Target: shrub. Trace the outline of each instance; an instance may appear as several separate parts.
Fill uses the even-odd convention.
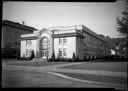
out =
[[[53,61],[55,61],[55,56],[54,52],[53,52],[50,60]]]
[[[85,54],[83,61],[88,61],[86,59],[86,55]]]
[[[76,56],[74,52],[73,53],[72,60],[73,62],[76,61]]]
[[[35,56],[35,55],[33,50],[31,51],[32,53],[30,58],[31,60],[36,57]]]
[[[55,56],[54,51],[52,55],[52,60],[55,60]]]

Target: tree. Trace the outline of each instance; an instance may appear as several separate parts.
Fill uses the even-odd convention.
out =
[[[72,60],[75,61],[76,61],[76,56],[74,52],[73,53]]]
[[[52,58],[53,62],[55,59],[55,55],[53,51]]]
[[[123,17],[121,18],[117,18],[117,25],[118,23],[117,31],[119,32],[124,36],[128,38],[128,0],[125,0],[126,4],[125,9],[122,13]]]
[[[32,50],[32,58],[35,58],[34,50]]]
[[[121,35],[125,37],[126,39],[125,48],[126,46],[126,54],[128,58],[128,0],[125,0],[126,4],[125,2],[125,9],[122,13],[123,17],[121,18],[117,18],[117,25],[118,23],[117,31],[121,33]]]

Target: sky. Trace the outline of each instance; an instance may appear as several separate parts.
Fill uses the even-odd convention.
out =
[[[106,36],[111,36],[109,37],[114,38],[119,37],[120,34],[117,31],[117,23],[116,18],[118,17],[122,17],[122,16],[121,12],[125,9],[124,8],[125,5],[123,0],[120,0],[116,2],[16,2],[12,1],[4,2],[3,5],[3,11],[2,20],[10,20],[10,21],[22,23],[24,21],[26,26],[27,25],[33,27],[39,30],[46,28],[57,26],[66,26],[79,25],[83,25],[87,27],[93,31],[98,34],[102,34]]]

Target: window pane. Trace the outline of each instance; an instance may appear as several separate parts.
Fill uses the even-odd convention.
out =
[[[43,49],[42,54],[43,58],[45,56],[44,51]]]
[[[45,51],[45,55],[47,58],[47,51]]]
[[[62,57],[62,49],[59,49],[59,56]]]
[[[26,52],[26,56],[29,57],[31,56],[31,49],[27,49]]]
[[[31,41],[32,40],[27,40],[26,42],[26,46],[30,46],[32,44]]]
[[[59,44],[62,44],[62,38],[59,38]]]
[[[67,56],[67,49],[65,47],[63,50],[63,55],[66,56]]]
[[[42,49],[47,49],[49,45],[49,41],[48,38],[43,38],[42,41]]]
[[[62,38],[64,39],[64,44],[68,43],[67,42],[67,38],[66,37]]]

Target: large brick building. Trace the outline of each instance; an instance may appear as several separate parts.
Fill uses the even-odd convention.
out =
[[[27,26],[23,24],[18,23],[7,20],[3,20],[2,23],[2,46],[1,44],[2,52],[2,57],[16,57],[19,52],[20,48],[20,43],[19,39],[22,34],[26,34],[33,33],[34,30],[36,30],[35,28],[28,26]]]
[[[74,52],[75,54],[75,55],[81,59],[82,59],[86,56],[87,57],[100,57],[108,55],[109,52],[106,52],[106,38],[97,34],[86,27],[82,25],[76,25],[76,26],[54,27],[46,29],[45,29],[38,31],[33,32],[35,33],[29,34],[21,35],[21,57],[29,57],[31,53],[32,49],[33,50],[36,57],[49,58],[51,57],[53,52],[55,53],[55,57],[71,58],[72,58]],[[109,51],[109,48],[107,48],[107,51]]]

